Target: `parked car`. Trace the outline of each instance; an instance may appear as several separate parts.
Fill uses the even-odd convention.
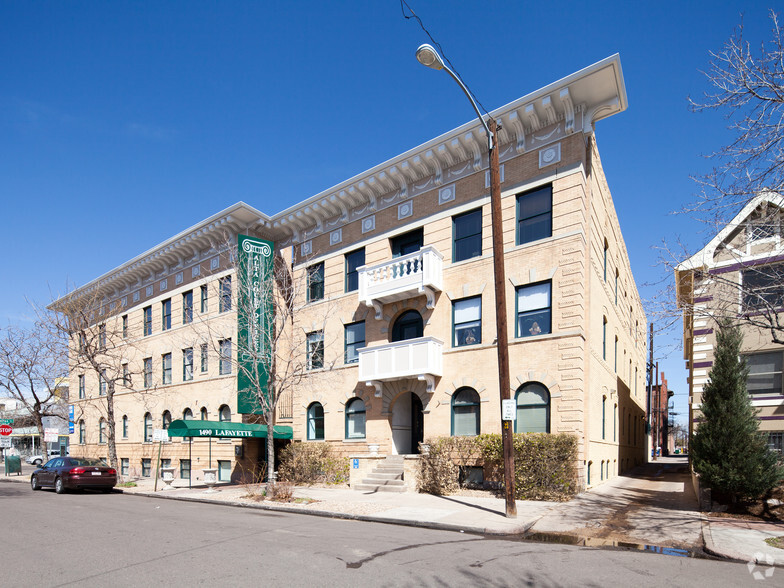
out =
[[[34,471],[31,476],[31,486],[33,490],[39,490],[45,486],[54,487],[57,494],[65,493],[69,489],[82,489],[86,488],[99,489],[105,492],[110,492],[117,483],[117,473],[115,469],[110,467],[102,460],[94,458],[72,457],[56,457]]]
[[[36,455],[31,455],[25,459],[26,463],[33,465],[40,465],[44,463],[44,457],[41,453]],[[58,448],[53,450],[49,451],[49,458],[51,459],[60,455],[60,451]],[[69,449],[66,454],[68,455],[70,454]]]

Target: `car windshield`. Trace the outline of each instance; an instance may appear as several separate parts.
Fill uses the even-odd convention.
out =
[[[103,460],[95,458],[75,458],[70,458],[72,465],[83,466],[106,466],[106,464]]]

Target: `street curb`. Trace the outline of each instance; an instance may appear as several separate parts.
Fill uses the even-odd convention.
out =
[[[521,535],[528,531],[538,519],[524,523],[520,527],[508,532],[500,531],[486,528],[435,522],[396,519],[387,517],[346,513],[321,510],[308,510],[276,504],[251,504],[229,500],[229,501],[188,497],[182,497],[145,492],[126,492],[119,488],[123,494],[153,498],[229,506],[237,508],[247,508],[316,516],[324,518],[329,518],[405,526],[455,532],[485,535],[504,536]]]
[[[713,556],[721,558],[722,560],[748,564],[752,562],[758,564],[772,565],[778,568],[784,568],[784,563],[777,563],[769,564],[766,562],[762,562],[755,558],[733,552],[723,552],[718,550],[714,544],[710,528],[710,523],[704,514],[705,517],[702,522],[702,530],[704,547],[704,551]]]

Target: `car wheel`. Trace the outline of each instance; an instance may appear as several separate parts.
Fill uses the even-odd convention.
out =
[[[64,494],[66,490],[62,478],[58,477],[55,481],[55,490],[57,494]]]
[[[34,465],[39,466],[42,464],[42,460],[40,459],[35,459],[33,463]]]
[[[41,489],[41,487],[39,483],[38,482],[37,476],[32,476],[31,480],[31,484],[32,490],[37,491]]]

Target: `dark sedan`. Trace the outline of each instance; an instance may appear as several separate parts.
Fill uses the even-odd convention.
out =
[[[31,476],[31,485],[33,490],[39,490],[45,486],[54,487],[57,493],[61,494],[70,489],[81,489],[86,488],[99,489],[105,492],[110,492],[117,483],[117,473],[115,469],[110,467],[102,460],[93,458],[71,457],[57,457],[50,460],[44,465],[34,471]]]

